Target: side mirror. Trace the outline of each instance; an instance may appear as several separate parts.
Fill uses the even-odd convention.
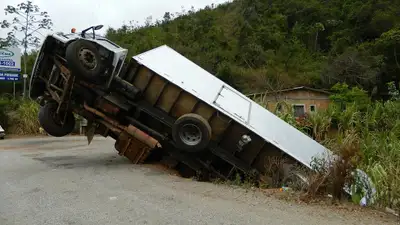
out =
[[[89,30],[92,29],[93,31],[93,39],[95,39],[95,30],[99,30],[104,27],[102,26],[104,25],[96,25],[98,26],[93,26],[86,29],[82,31],[81,36],[84,37],[85,37],[85,33]]]
[[[95,25],[93,29],[95,30],[99,30],[104,27],[103,26],[103,25],[97,25],[96,27]]]

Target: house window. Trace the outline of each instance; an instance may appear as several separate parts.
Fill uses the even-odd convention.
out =
[[[305,106],[303,105],[295,105],[293,106],[294,108],[294,116],[296,117],[300,117],[304,116],[305,112]]]
[[[316,106],[314,105],[310,105],[310,112],[315,112],[316,110]]]

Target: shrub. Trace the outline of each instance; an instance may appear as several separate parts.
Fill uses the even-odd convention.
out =
[[[36,102],[29,100],[20,100],[18,106],[16,107],[11,103],[10,107],[12,108],[15,107],[15,110],[10,111],[8,114],[9,118],[9,132],[14,134],[23,135],[38,134],[40,126],[37,116],[38,116],[39,106]]]
[[[356,184],[352,198],[358,205],[361,198],[367,194],[360,186],[358,177],[351,174],[358,169],[367,173],[376,188],[376,194],[373,199],[375,204],[379,206],[388,206],[396,209],[400,209],[400,106],[399,98],[393,98],[389,102],[369,101],[367,94],[363,90],[356,88],[350,89],[346,84],[338,84],[333,88],[335,93],[332,97],[333,102],[328,109],[324,111],[320,110],[307,116],[300,121],[296,121],[291,111],[279,112],[273,112],[284,120],[331,150],[339,157],[331,161],[323,159],[314,159],[313,163],[314,171],[307,174],[309,182],[306,191],[306,196],[313,197],[322,195],[331,194],[337,199],[341,198],[346,184]]]
[[[6,129],[7,129],[8,123],[7,108],[9,101],[7,98],[0,98],[0,125]]]
[[[0,124],[1,124],[3,128],[7,129],[9,126],[9,117],[8,113],[14,110],[18,107],[19,101],[12,98],[12,96],[4,95],[0,97]]]
[[[382,132],[381,134],[377,133],[371,133],[364,139],[363,148],[362,146],[363,151],[366,156],[366,160],[364,162],[364,166],[366,171],[370,176],[377,189],[377,191],[374,201],[381,206],[387,206],[400,209],[400,141],[397,135],[392,132]]]

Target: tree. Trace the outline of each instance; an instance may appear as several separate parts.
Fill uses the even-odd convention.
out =
[[[29,1],[18,4],[16,7],[8,5],[5,9],[5,14],[14,14],[15,16],[12,21],[3,20],[0,23],[2,29],[11,28],[11,32],[9,32],[7,37],[4,42],[4,44],[11,45],[22,45],[24,49],[23,59],[24,65],[24,73],[27,74],[27,59],[28,55],[27,51],[29,47],[37,47],[40,40],[37,35],[41,35],[40,30],[45,29],[50,30],[53,24],[51,19],[46,11],[41,11],[39,7],[35,5],[30,1]],[[18,33],[22,33],[22,39],[18,39],[17,36]],[[25,86],[24,88],[24,98],[25,96]]]
[[[10,32],[8,33],[6,38],[0,38],[0,48],[2,48],[16,45],[17,44],[14,38],[14,36],[12,32]]]
[[[398,75],[400,71],[400,28],[394,28],[382,34],[380,38],[376,39],[376,42],[371,46],[379,52],[383,53],[385,60],[387,65],[385,69],[391,72],[391,76],[387,78],[389,80],[385,80],[384,84],[391,81],[394,81],[396,89],[400,90],[399,84],[400,80],[400,76]]]
[[[322,79],[325,84],[332,85],[338,82],[344,82],[348,84],[362,87],[370,90],[377,85],[376,81],[382,64],[382,57],[375,56],[371,56],[369,52],[363,51],[360,49],[353,48],[349,48],[342,54],[337,56],[332,60],[329,63],[322,74]]]
[[[387,97],[387,82],[394,81],[398,90],[400,81],[400,21],[398,17],[400,10],[400,4],[393,4],[393,0],[238,0],[224,3],[217,6],[183,12],[166,12],[161,23],[153,23],[149,26],[143,23],[132,29],[117,28],[108,32],[108,38],[129,49],[130,54],[137,54],[162,44],[167,44],[209,72],[215,74],[231,85],[243,92],[257,92],[273,88],[300,86],[311,86],[317,88],[329,88],[338,82],[344,82],[352,86],[357,86],[373,94],[374,98],[383,99]]]

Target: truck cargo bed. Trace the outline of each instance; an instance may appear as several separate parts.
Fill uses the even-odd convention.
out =
[[[176,118],[187,113],[194,112],[208,120],[212,128],[213,134],[212,139],[215,146],[209,148],[212,152],[222,158],[228,155],[233,155],[226,161],[231,161],[237,159],[247,166],[256,168],[262,172],[265,165],[265,157],[276,153],[277,149],[288,155],[306,167],[311,168],[312,157],[321,157],[333,154],[329,150],[247,97],[166,45],[159,47],[132,57],[135,62],[140,65],[134,75],[129,77],[129,81],[142,91],[145,100],[153,107],[163,111],[172,118]],[[249,134],[253,140],[243,151],[236,151],[235,144],[243,134]]]

